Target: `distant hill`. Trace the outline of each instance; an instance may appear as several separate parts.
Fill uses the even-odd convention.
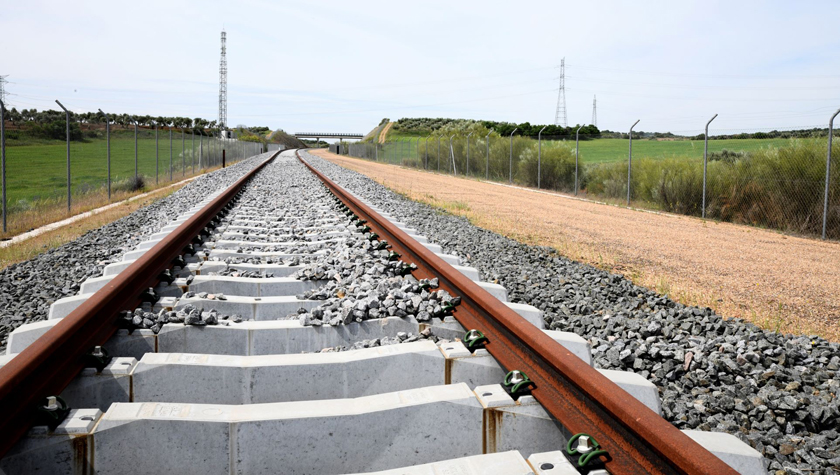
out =
[[[387,136],[425,136],[443,132],[475,131],[479,129],[491,131],[503,136],[510,135],[516,128],[516,135],[531,136],[536,136],[544,126],[543,136],[573,135],[580,125],[569,127],[539,124],[535,125],[525,122],[520,124],[505,122],[465,119],[433,118],[402,118],[392,124]],[[581,135],[591,137],[598,136],[600,132],[595,125],[585,125],[580,130]]]
[[[268,139],[269,143],[277,143],[285,145],[287,149],[290,148],[308,148],[308,146],[294,136],[289,134],[282,130],[279,129],[273,132],[272,132]]]

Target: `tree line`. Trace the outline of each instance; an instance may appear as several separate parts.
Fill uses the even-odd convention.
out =
[[[515,135],[528,136],[537,136],[544,127],[542,134],[546,136],[574,136],[579,127],[581,137],[591,138],[600,136],[600,132],[596,125],[578,125],[567,127],[556,125],[537,124],[533,125],[529,122],[518,123],[483,120],[436,118],[401,118],[392,126],[394,130],[411,133],[432,133],[439,129],[454,126],[460,129],[469,128],[470,125],[477,124],[502,136],[509,135],[515,131]]]
[[[221,130],[216,120],[208,120],[201,118],[175,117],[139,115],[121,113],[119,114],[109,114],[108,117],[111,123],[123,126],[130,126],[136,124],[145,127],[152,127],[156,125],[160,127],[169,127],[181,129],[190,129],[199,134],[206,130],[215,131]],[[13,108],[6,111],[5,119],[17,125],[38,124],[48,124],[65,120],[65,112],[54,110],[20,109]],[[98,112],[70,113],[71,121],[82,124],[105,123],[105,114]]]

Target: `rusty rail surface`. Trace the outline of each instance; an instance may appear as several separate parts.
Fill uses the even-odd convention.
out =
[[[480,330],[490,340],[485,349],[507,370],[521,370],[537,384],[532,394],[552,416],[571,434],[584,432],[593,436],[611,456],[606,468],[614,475],[669,474],[703,474],[714,475],[737,474],[729,466],[573,354],[396,226],[354,197],[300,157],[298,152],[298,158],[346,205],[400,254],[403,261],[416,264],[419,268],[412,273],[417,279],[439,277],[441,288],[463,299],[453,315],[464,328]]]
[[[85,366],[83,357],[95,347],[103,345],[117,330],[119,312],[135,309],[141,301],[140,295],[150,287],[156,286],[163,271],[172,267],[172,261],[184,252],[184,248],[223,210],[253,176],[281,152],[278,151],[246,174],[139,258],[77,308],[0,369],[0,435],[0,458],[31,428],[37,407],[43,404],[46,397],[59,394],[78,374]]]

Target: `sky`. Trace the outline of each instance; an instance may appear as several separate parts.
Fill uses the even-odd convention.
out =
[[[612,1],[560,2],[433,1],[421,2],[326,1],[146,2],[2,0],[0,75],[7,75],[8,107],[56,109],[55,98],[72,110],[218,119],[220,31],[227,31],[228,93],[228,124],[281,128],[289,132],[369,133],[383,118],[441,117],[549,124],[555,122],[561,59],[565,58],[565,99],[568,125],[591,123],[593,96],[597,96],[597,125],[602,129],[625,131],[639,118],[636,130],[697,134],[715,113],[711,133],[816,127],[826,127],[831,114],[840,107],[840,36],[836,32],[840,3],[836,1],[682,1],[646,2]]]

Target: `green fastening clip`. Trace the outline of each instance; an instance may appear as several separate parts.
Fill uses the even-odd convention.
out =
[[[54,431],[57,427],[69,414],[70,410],[65,401],[59,396],[49,396],[44,400],[44,405],[37,408],[34,426],[47,425],[49,429]]]
[[[92,351],[84,356],[84,363],[85,367],[92,367],[96,369],[97,373],[101,373],[106,366],[112,361],[112,358],[105,349],[100,346],[95,346]]]
[[[178,255],[177,257],[172,260],[172,262],[173,266],[182,268],[182,269],[186,267],[186,262],[183,256],[184,255]]]
[[[524,373],[518,370],[511,370],[505,377],[503,384],[504,388],[515,402],[522,396],[531,394],[531,390],[536,387],[535,383]]]
[[[599,457],[603,456],[609,460],[609,455],[607,451],[602,449],[599,443],[590,435],[583,433],[578,433],[571,437],[568,441],[565,449],[567,458],[576,466],[579,472],[583,473],[587,473],[593,470],[603,469],[605,465],[604,461]],[[576,447],[572,447],[577,442]]]
[[[467,331],[463,339],[465,346],[472,354],[478,349],[484,348],[489,341],[486,337],[481,331],[474,329]]]
[[[150,287],[140,295],[141,302],[148,302],[154,305],[160,298],[152,287]]]
[[[453,297],[451,300],[441,306],[441,310],[433,316],[438,318],[443,319],[447,316],[450,316],[455,309],[461,302],[461,297]]]
[[[375,248],[377,250],[384,250],[390,247],[389,243],[385,240],[380,240],[378,244]]]
[[[361,229],[361,233],[367,233],[371,231],[373,229],[369,228],[371,227],[366,225]]]
[[[174,277],[169,269],[165,269],[158,277],[161,281],[164,281],[168,283],[166,284],[171,284],[175,281],[175,277]]]
[[[400,254],[394,251],[389,252],[388,261],[394,261],[398,260],[401,256]]]
[[[376,233],[371,233],[368,237],[369,241],[374,241],[378,239],[379,237],[380,236]]]
[[[399,275],[403,276],[408,275],[412,272],[417,269],[417,267],[414,263],[408,264],[404,264],[399,268],[398,275]]]

